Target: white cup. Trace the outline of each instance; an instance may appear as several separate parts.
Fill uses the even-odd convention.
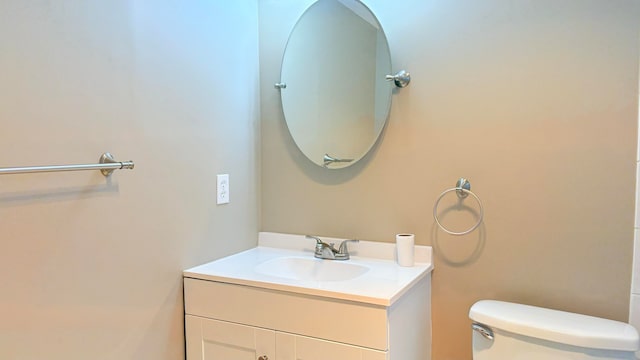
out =
[[[400,266],[410,267],[414,266],[414,252],[415,234],[396,234],[396,247],[397,261]]]

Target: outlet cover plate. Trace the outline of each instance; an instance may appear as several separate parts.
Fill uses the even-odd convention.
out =
[[[230,202],[229,191],[229,174],[217,174],[217,204],[225,204]]]

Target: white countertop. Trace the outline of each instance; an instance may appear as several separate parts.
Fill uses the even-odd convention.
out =
[[[395,260],[395,244],[363,241],[349,245],[351,257],[347,262],[364,266],[370,269],[363,274],[352,279],[341,281],[317,281],[293,279],[269,275],[256,271],[257,266],[271,260],[284,257],[302,257],[321,262],[340,260],[323,260],[314,258],[315,243],[301,235],[280,234],[262,232],[259,237],[258,247],[183,271],[184,277],[242,285],[274,290],[360,302],[376,305],[390,306],[418,281],[429,275],[433,268],[431,246],[415,246],[415,267],[400,267]],[[342,239],[321,238],[325,241],[339,243]]]

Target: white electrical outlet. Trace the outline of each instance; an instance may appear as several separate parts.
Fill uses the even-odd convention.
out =
[[[225,204],[230,202],[229,191],[229,174],[217,174],[217,204]]]

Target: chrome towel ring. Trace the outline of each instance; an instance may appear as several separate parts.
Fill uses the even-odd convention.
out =
[[[470,190],[471,186],[467,179],[461,177],[457,182],[455,188],[448,189],[441,193],[435,203],[433,211],[433,215],[436,222],[439,227],[444,231],[449,234],[454,235],[465,235],[475,230],[482,223],[484,214],[484,210],[481,202],[478,196]],[[461,199],[466,198],[469,194],[473,196],[476,200],[479,206],[480,215],[477,223],[470,228],[464,231],[458,232],[452,231],[444,227],[440,222],[438,218],[437,213],[438,206],[443,197],[448,193],[456,190],[457,196]]]

